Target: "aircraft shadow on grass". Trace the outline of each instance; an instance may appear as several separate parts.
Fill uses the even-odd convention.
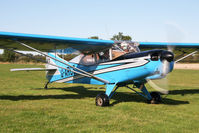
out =
[[[86,88],[82,86],[73,86],[75,87],[59,88],[49,88],[51,89],[62,90],[64,91],[78,93],[76,94],[69,94],[51,95],[20,95],[16,96],[10,95],[4,95],[0,96],[0,100],[10,100],[14,101],[23,100],[34,100],[53,99],[79,99],[88,97],[91,98],[95,98],[97,94],[98,94],[105,91],[101,90],[98,90],[100,89],[92,90],[95,88],[89,87],[91,88]],[[114,106],[116,104],[123,102],[141,102],[146,103],[146,99],[134,93],[124,92],[117,92],[113,95],[112,99],[114,99],[113,102],[110,103],[111,106]],[[181,96],[188,94],[199,94],[199,89],[184,89],[182,90],[174,90],[170,91],[169,95],[183,95]],[[185,101],[170,99],[163,96],[163,104],[172,105],[189,104],[189,101]],[[39,88],[35,90],[38,90],[42,88]]]

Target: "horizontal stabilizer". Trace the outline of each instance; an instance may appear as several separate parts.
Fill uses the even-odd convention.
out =
[[[16,69],[10,69],[10,71],[50,71],[54,70],[54,71],[58,69],[54,69],[50,68],[52,69],[48,68],[18,68]]]

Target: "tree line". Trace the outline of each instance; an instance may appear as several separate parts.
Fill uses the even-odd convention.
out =
[[[1,56],[0,54],[0,62],[13,62],[28,63],[30,62],[35,63],[40,63],[40,61],[32,59],[26,56],[23,56],[17,53],[12,52],[7,50],[4,50],[4,52]],[[31,56],[40,60],[45,60],[45,57],[40,55],[26,54],[29,56]]]

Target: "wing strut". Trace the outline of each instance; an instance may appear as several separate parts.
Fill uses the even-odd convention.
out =
[[[23,43],[18,41],[15,41],[18,43],[30,49],[32,49],[32,50],[37,52],[52,59],[64,64],[70,67],[79,71],[81,72],[79,72],[72,70],[71,71],[78,74],[91,78],[95,79],[96,80],[100,81],[107,84],[108,83],[110,82],[108,81],[95,76],[94,75],[87,72],[81,69],[74,67],[71,65],[64,62],[60,60],[50,56],[46,54],[41,51],[38,50]],[[65,67],[64,69],[66,69]]]
[[[199,51],[195,51],[191,53],[175,61],[175,63],[176,63],[192,55],[198,52]]]

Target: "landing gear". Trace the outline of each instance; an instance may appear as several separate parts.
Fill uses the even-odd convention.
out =
[[[44,89],[48,89],[48,87],[49,81],[47,82],[46,83],[44,87]]]
[[[96,98],[96,106],[108,106],[109,104],[109,98],[105,93],[101,93],[97,95]]]
[[[134,89],[127,86],[126,87],[132,90],[138,94],[144,97],[148,100],[149,103],[153,104],[157,104],[161,102],[162,100],[160,94],[157,92],[153,92],[149,93],[144,84],[135,84],[137,88],[138,88],[143,92],[141,93],[134,90]]]
[[[147,99],[149,103],[153,104],[157,104],[161,102],[162,100],[160,94],[157,92],[151,92],[150,94],[144,84],[134,84],[135,86],[133,88],[128,86],[125,84],[119,84],[119,85],[115,83],[116,84],[107,84],[106,87],[106,91],[105,93],[101,93],[96,96],[96,106],[109,106],[109,101],[115,92],[118,88],[124,86],[128,88],[138,94],[142,96]],[[134,89],[135,87],[139,89],[142,92],[139,92]]]
[[[152,98],[149,102],[152,104],[157,104],[161,102],[162,100],[160,94],[157,92],[151,92],[150,94]]]

